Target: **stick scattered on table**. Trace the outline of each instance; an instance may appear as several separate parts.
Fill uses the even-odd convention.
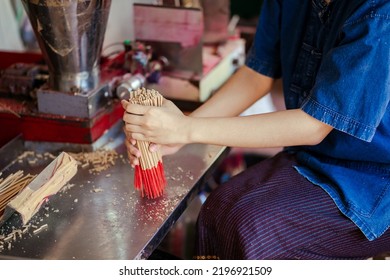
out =
[[[160,151],[154,152],[150,152],[149,149],[150,142],[144,141],[137,141],[136,144],[141,153],[140,164],[135,167],[134,184],[136,189],[141,191],[142,197],[152,198],[156,198],[162,195],[166,185],[166,181],[162,159]],[[150,106],[162,106],[163,96],[157,91],[144,88],[131,92],[129,102],[135,104]]]

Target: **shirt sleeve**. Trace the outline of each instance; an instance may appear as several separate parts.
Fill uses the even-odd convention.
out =
[[[274,78],[281,78],[280,45],[280,17],[281,9],[279,1],[271,0],[265,0],[263,3],[261,12],[253,44],[248,53],[246,61],[246,66],[264,75]]]
[[[344,25],[341,35],[340,43],[325,54],[318,73],[315,84],[307,99],[302,104],[303,111],[338,130],[346,133],[364,141],[371,141],[389,105],[390,93],[390,16],[383,16],[379,13],[375,14],[372,13],[357,21]]]

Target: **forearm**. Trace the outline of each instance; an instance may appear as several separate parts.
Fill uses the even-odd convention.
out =
[[[144,106],[124,102],[126,129],[132,139],[161,144],[177,144],[200,143],[237,147],[247,147],[254,148],[305,145],[314,145],[320,142],[331,131],[331,127],[313,118],[299,109],[282,111],[243,117],[237,117],[245,108],[272,89],[273,79],[261,75],[246,67],[242,67],[226,85],[221,91],[192,114],[186,117],[170,100],[165,100],[162,107]]]
[[[243,66],[206,102],[196,110],[190,114],[190,116],[199,117],[228,117],[237,116],[259,99],[271,91],[273,83],[273,79],[262,75],[245,66]]]
[[[322,141],[325,137],[333,128],[313,118],[299,109],[242,117],[222,118],[188,118],[188,142],[203,143],[235,147],[261,148],[291,146],[302,145],[315,145]]]

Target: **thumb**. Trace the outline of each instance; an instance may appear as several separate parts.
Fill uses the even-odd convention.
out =
[[[125,100],[121,100],[121,104],[124,110],[125,109],[126,111],[127,106],[129,103],[129,102]]]

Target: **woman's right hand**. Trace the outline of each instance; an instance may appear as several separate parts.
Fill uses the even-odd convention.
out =
[[[125,143],[127,150],[128,160],[129,158],[130,163],[133,168],[137,165],[139,165],[139,158],[141,157],[141,153],[137,147],[136,144],[136,140],[131,137],[131,133],[127,131],[124,126],[123,130],[126,136]],[[160,150],[162,156],[169,155],[177,152],[183,145],[181,144],[163,145],[159,145],[154,143],[150,143],[149,149],[151,152],[155,152],[159,150]],[[128,103],[126,100],[122,100],[122,105],[125,110]]]

